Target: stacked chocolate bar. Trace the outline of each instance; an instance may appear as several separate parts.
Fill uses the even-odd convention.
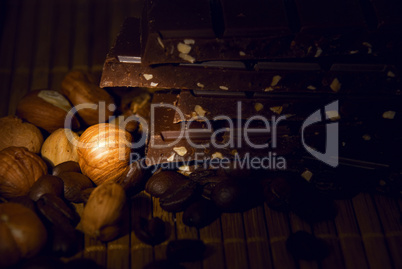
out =
[[[400,66],[402,51],[402,9],[397,0],[327,0],[323,1],[301,0],[219,0],[175,1],[151,0],[145,2],[142,18],[130,18],[126,20],[116,41],[105,62],[101,83],[102,87],[143,87],[158,89],[153,96],[149,138],[146,156],[149,164],[173,163],[228,158],[269,157],[270,161],[279,156],[293,160],[313,155],[320,160],[331,143],[336,145],[331,158],[337,158],[338,162],[328,164],[335,167],[337,163],[374,169],[389,168],[392,162],[400,158],[400,153],[395,151],[395,146],[401,146],[401,91]]]

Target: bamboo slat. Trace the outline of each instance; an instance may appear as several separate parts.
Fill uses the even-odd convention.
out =
[[[176,231],[177,239],[199,239],[199,235],[197,229],[193,227],[189,227],[184,224],[183,224],[182,220],[183,212],[180,212],[175,214],[176,220]],[[197,261],[193,262],[187,262],[182,264],[187,268],[196,269],[201,269],[202,267],[202,262],[200,261]]]
[[[53,14],[54,10],[53,7],[54,1],[50,2],[46,0],[39,0],[37,7],[38,15],[38,20],[36,30],[37,31],[35,39],[34,48],[34,60],[33,65],[31,86],[31,90],[44,89],[49,87],[49,80],[50,60],[52,48],[52,35],[53,29],[55,25],[53,21]]]
[[[107,266],[107,244],[102,242],[98,240],[93,239],[85,235],[85,247],[83,255],[86,258],[92,259],[94,261],[98,264],[105,267]]]
[[[221,222],[219,218],[211,224],[199,230],[200,238],[206,244],[207,248],[207,257],[203,261],[203,268],[225,268],[224,252],[224,248],[222,239]]]
[[[338,214],[334,222],[320,222],[312,226],[291,213],[286,214],[271,210],[267,206],[255,208],[243,213],[228,213],[208,226],[198,230],[185,226],[181,219],[182,213],[172,214],[161,209],[158,200],[150,197],[144,192],[130,200],[130,211],[127,215],[129,228],[121,237],[107,244],[85,237],[85,249],[68,260],[80,257],[87,257],[107,268],[141,268],[152,261],[166,258],[166,246],[168,241],[177,238],[200,238],[212,250],[202,262],[186,263],[186,268],[298,268],[303,269],[330,268],[399,268],[402,264],[402,256],[399,252],[402,248],[402,200],[379,195],[360,194],[351,200],[337,201]],[[0,115],[14,114],[18,102],[29,90],[43,88],[60,89],[61,80],[71,68],[100,73],[107,52],[110,48],[125,18],[129,16],[140,17],[142,6],[142,0],[57,0],[8,0],[0,2],[0,8],[7,8],[6,12],[0,11],[5,17],[0,19],[4,22],[0,43]],[[286,240],[291,233],[300,230],[311,232],[327,241],[331,248],[330,256],[321,263],[302,261],[295,261],[286,248]],[[143,243],[135,235],[132,228],[134,223],[140,217],[149,218],[153,216],[161,218],[172,226],[169,240],[154,247]],[[78,213],[82,212],[83,204],[76,205]]]
[[[374,195],[375,204],[376,204],[379,217],[384,231],[385,237],[388,247],[390,253],[395,267],[399,267],[402,266],[402,258],[401,254],[402,246],[402,224],[401,220],[399,216],[399,209],[395,199],[381,195]]]
[[[335,222],[341,247],[346,268],[350,269],[359,268],[368,268],[368,264],[363,244],[362,239],[353,209],[353,206],[350,200],[344,200],[340,201],[337,201],[338,214],[335,220]]]
[[[155,257],[154,255],[155,260],[159,260],[166,259],[166,248],[169,240],[173,240],[176,239],[176,232],[175,225],[176,227],[175,215],[166,211],[165,211],[160,207],[159,203],[159,199],[153,197],[153,216],[161,218],[165,222],[169,223],[170,227],[170,236],[167,241],[164,242],[154,247],[155,253]]]
[[[81,217],[84,208],[84,204],[82,203],[73,203],[73,205],[75,208],[77,212]],[[82,258],[83,256],[84,251],[80,251],[73,257],[69,258],[69,260],[76,258]],[[77,230],[82,232],[82,226],[80,222],[76,227]],[[85,248],[85,238],[83,238],[84,242],[81,242],[83,247]]]
[[[323,268],[334,269],[338,269],[345,268],[345,266],[340,246],[339,241],[333,221],[324,221],[317,223],[313,224],[313,229],[315,236],[325,241],[329,247],[329,256],[324,259],[320,262]]]
[[[95,74],[100,77],[106,55],[109,49],[109,27],[110,17],[108,11],[107,0],[97,0],[98,2],[91,10],[89,17],[90,17],[90,35],[89,46],[91,49],[89,50],[90,62],[90,70]]]
[[[107,268],[113,269],[126,268],[130,268],[130,242],[131,220],[131,203],[127,202],[127,206],[124,210],[121,222],[121,232],[120,236],[116,239],[112,241],[107,243]]]
[[[89,24],[90,16],[90,0],[75,0],[73,8],[75,12],[74,13],[74,33],[72,49],[73,52],[71,56],[72,58],[71,68],[79,70],[88,71],[89,67],[89,50],[90,42],[89,44],[90,28],[90,22]]]
[[[38,13],[36,12],[37,8],[37,1],[33,0],[32,1],[24,0],[21,3],[20,19],[17,32],[17,39],[15,47],[14,70],[12,77],[12,84],[10,90],[9,101],[8,114],[14,115],[16,110],[17,105],[20,99],[28,92],[31,87],[31,80],[32,64],[34,52],[34,39]]]
[[[137,269],[143,268],[147,264],[153,261],[154,257],[154,252],[153,247],[149,245],[144,243],[137,238],[132,228],[130,241],[131,249],[130,253],[131,259],[131,269]],[[147,219],[151,218],[152,214],[152,199],[146,192],[142,192],[134,197],[131,202],[131,228],[137,223],[141,217]]]
[[[382,228],[371,197],[370,194],[362,193],[353,198],[353,205],[355,210],[355,214],[357,219],[362,236],[366,254],[369,264],[370,268],[392,268],[392,263],[388,251],[387,246],[382,230]]]
[[[290,234],[289,220],[287,215],[283,213],[272,210],[268,206],[264,205],[267,227],[270,243],[272,254],[274,268],[296,268],[296,264],[293,258],[286,248],[286,240]]]
[[[262,206],[260,206],[247,211],[243,213],[244,225],[249,261],[250,268],[272,268],[272,261],[268,239],[264,214],[264,210]]]
[[[311,226],[311,225],[302,220],[302,219],[292,212],[290,212],[289,216],[291,229],[293,233],[297,232],[298,231],[305,231],[311,234],[312,233]],[[313,269],[318,268],[318,264],[317,261],[298,260],[299,268],[302,269]]]
[[[113,46],[117,36],[120,30],[121,25],[125,18],[129,16],[130,12],[129,4],[127,0],[114,0],[112,5],[110,7],[110,14],[111,18],[109,26],[109,44],[108,48],[110,48]]]
[[[134,17],[140,18],[142,12],[143,4],[144,1],[133,0],[129,0],[129,12],[130,10],[129,16]]]
[[[0,93],[2,97],[0,100],[0,117],[4,116],[8,114],[9,99],[10,93],[11,79],[13,74],[14,58],[15,55],[14,50],[16,42],[17,28],[19,23],[20,5],[20,1],[2,2],[0,7],[3,9],[4,15],[4,27],[0,33],[2,33],[0,47]]]
[[[51,61],[50,80],[49,85],[50,89],[56,90],[60,90],[62,81],[64,77],[70,68],[70,64],[73,35],[72,31],[73,27],[73,17],[72,2],[68,0],[62,0],[58,1],[55,1],[54,6],[55,11],[54,12],[55,16],[53,22],[55,27],[53,35],[53,44]]]
[[[225,252],[225,261],[227,268],[249,268],[247,252],[247,247],[245,238],[242,214],[238,213],[225,213],[221,215],[222,230],[223,240]]]

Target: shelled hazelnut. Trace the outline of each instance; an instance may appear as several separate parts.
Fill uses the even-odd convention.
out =
[[[74,132],[69,129],[60,128],[53,132],[45,141],[42,146],[41,152],[42,158],[48,162],[52,167],[64,162],[71,161],[78,162],[78,156],[76,147],[71,139],[74,139],[74,141],[78,141],[79,136]],[[71,135],[71,138],[69,139],[68,135]],[[65,132],[69,132],[68,134]]]
[[[79,163],[83,174],[87,176],[97,185],[99,185],[107,181],[116,181],[126,172],[129,165],[131,136],[128,132],[112,124],[103,123],[91,126],[81,135],[79,141],[82,145],[77,150],[79,157]]]

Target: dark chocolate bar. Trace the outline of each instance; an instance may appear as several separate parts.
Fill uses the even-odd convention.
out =
[[[205,122],[199,122],[195,121],[191,122],[174,123],[175,110],[161,104],[175,106],[178,100],[178,93],[166,93],[158,92],[154,94],[152,103],[160,106],[154,109],[154,119],[147,148],[146,159],[149,165],[164,163],[169,163],[199,161],[215,158],[225,158],[229,159],[240,158],[249,155],[249,157],[263,156],[267,156],[272,149],[267,148],[259,149],[252,148],[244,142],[242,121],[234,121],[235,124],[240,124],[232,128],[221,123],[223,122],[212,123],[213,126],[209,128]],[[292,154],[298,145],[297,141],[300,136],[293,136],[290,131],[286,126],[282,126],[275,131],[282,137],[277,143],[275,150],[275,154],[282,155]],[[271,143],[272,134],[269,132],[250,133],[249,138],[252,143],[260,145]],[[221,136],[215,138],[219,143],[218,148],[211,143],[211,133],[220,129]],[[209,143],[208,147],[195,147],[191,144],[199,145]],[[236,140],[234,145],[229,145],[228,141],[233,138]],[[248,128],[256,128],[260,124],[256,123]],[[185,137],[180,137],[181,130],[183,130],[183,136],[187,135],[189,139]],[[242,139],[240,143],[238,139]]]
[[[247,144],[243,137],[246,119],[258,114],[254,109],[253,102],[244,102],[243,105],[247,112],[244,119],[231,112],[230,106],[235,107],[236,101],[244,101],[245,97],[235,100],[228,97],[214,97],[216,101],[199,93],[195,95],[188,91],[170,93],[158,92],[154,94],[153,104],[159,106],[154,110],[153,127],[150,133],[150,141],[147,148],[147,160],[149,164],[186,162],[216,157],[232,159],[246,156],[257,157],[266,157],[269,152],[274,152],[279,156],[287,156],[295,153],[306,154],[302,146],[302,136],[307,145],[325,153],[327,129],[325,124],[339,122],[339,144],[341,156],[345,158],[364,160],[371,162],[391,161],[395,157],[394,146],[399,144],[402,134],[399,130],[401,110],[399,106],[401,98],[385,97],[340,96],[339,103],[339,113],[335,111],[325,111],[327,121],[320,121],[311,126],[303,128],[304,121],[315,111],[325,106],[321,105],[330,99],[315,98],[316,104],[308,98],[300,97],[301,102],[297,110],[298,115],[292,115],[296,120],[285,118],[278,122],[274,134],[272,118],[263,115],[269,122],[271,129],[267,130],[265,125],[257,121],[247,128],[261,128],[264,132],[250,133],[248,137],[252,143],[260,145],[271,142],[275,135],[278,145],[274,148],[255,149],[252,145]],[[222,147],[217,147],[209,142],[215,131],[219,131],[219,135],[215,137]],[[198,114],[191,117],[186,117],[178,120],[177,115],[179,110],[185,114]],[[227,119],[216,119],[211,115],[224,115]],[[228,144],[229,139],[235,139],[235,145]],[[195,109],[196,103],[205,105]],[[193,145],[209,144],[199,148]],[[197,120],[197,115],[206,117]],[[241,144],[236,142],[241,138]],[[391,136],[389,130],[393,130]],[[293,102],[298,99],[294,97]],[[260,97],[254,100],[261,100]],[[226,120],[231,120],[231,124]]]
[[[362,11],[360,9],[359,2],[356,0],[327,0],[323,1],[305,0],[295,0],[300,20],[301,30],[300,32],[305,34],[322,35],[333,33],[339,34],[349,31],[360,30],[365,28],[365,23]]]
[[[400,86],[400,81],[398,77],[398,71],[393,64],[386,64],[376,61],[369,62],[356,59],[356,62],[344,62],[341,58],[337,61],[311,62],[279,62],[257,61],[252,62],[242,61],[210,61],[198,63],[167,64],[154,66],[145,66],[141,64],[139,27],[140,27],[139,19],[131,18],[124,23],[122,30],[108,56],[105,62],[101,83],[101,87],[149,87],[167,89],[194,89],[218,91],[241,91],[270,92],[360,92],[364,93],[371,92],[394,94]]]
[[[350,94],[325,94],[311,93],[289,94],[261,93],[249,94],[245,92],[217,92],[197,90],[191,91],[183,91],[180,92],[176,106],[178,110],[175,114],[174,122],[189,121],[201,116],[203,119],[212,120],[217,117],[222,116],[232,119],[240,118],[245,120],[256,115],[269,119],[280,117],[288,122],[299,121],[303,121],[310,115],[317,110],[334,101],[339,101],[339,117],[344,121],[352,121],[373,120],[374,122],[386,118],[383,114],[390,110],[399,115],[402,111],[400,107],[402,100],[402,96],[371,95],[366,93],[365,95],[349,93]]]
[[[372,0],[373,7],[377,20],[377,28],[382,29],[382,32],[393,34],[396,33],[402,33],[402,3],[398,0]]]
[[[190,4],[184,0],[165,1],[161,0],[147,1],[143,16],[142,37],[142,64],[147,65],[165,63],[191,62],[211,60],[228,59],[234,60],[239,59],[261,59],[271,55],[283,54],[291,41],[290,31],[285,11],[285,6],[283,0],[250,0],[246,1],[212,0],[202,0],[194,1]]]
[[[382,1],[336,0],[315,1],[311,0],[306,1],[262,0],[199,0],[190,5],[184,0],[165,1],[161,0],[146,1],[142,19],[141,38],[141,62],[145,65],[194,62],[217,60],[252,60],[305,57],[310,58],[328,56],[358,54],[366,55],[371,54],[386,53],[384,46],[388,41],[382,39],[380,35],[385,32],[395,35],[400,34],[400,4],[395,0]],[[393,48],[400,51],[396,43]],[[372,24],[374,20],[378,21],[377,25]]]
[[[232,95],[232,92],[223,92],[202,91],[196,90],[194,91],[181,91],[178,99],[177,106],[178,110],[175,114],[174,122],[188,121],[197,117],[201,116],[206,119],[211,120],[216,117],[223,116],[232,119],[242,119],[246,120],[255,115],[261,116],[268,119],[282,116],[282,118],[293,121],[303,120],[317,109],[330,102],[335,97],[327,96],[310,95],[298,99],[293,96],[274,94],[260,94],[256,96],[248,96],[243,91],[243,96],[239,96],[240,92],[234,92],[238,95]],[[211,94],[212,93],[218,93],[219,95]]]

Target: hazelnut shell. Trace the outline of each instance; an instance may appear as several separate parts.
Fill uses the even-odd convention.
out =
[[[99,185],[107,181],[116,181],[125,173],[129,163],[131,148],[130,150],[131,135],[126,131],[113,124],[104,124],[106,123],[91,126],[81,135],[79,140],[80,144],[77,150],[79,157],[79,162],[82,173],[87,176],[97,185]]]
[[[50,133],[56,130],[65,126],[65,119],[67,115],[67,111],[48,102],[38,96],[41,90],[36,90],[30,92],[22,98],[18,104],[16,114],[20,117],[37,126],[44,129]],[[72,120],[72,129],[79,129],[79,123],[75,116]]]
[[[81,225],[84,233],[94,238],[106,241],[113,239],[118,233],[118,222],[120,221],[126,200],[126,196],[123,187],[113,182],[107,182],[95,188],[90,195],[82,214],[81,219]]]
[[[19,147],[8,147],[0,152],[0,195],[6,198],[10,198],[27,195],[31,187],[37,179],[46,174],[47,174],[47,167],[44,161],[37,155],[29,151],[25,148]]]
[[[23,122],[20,118],[12,116],[8,116],[6,117],[0,118],[0,150],[12,146],[21,147],[25,147],[32,152],[39,153],[44,140],[42,134],[38,128],[31,123]]]
[[[93,74],[86,72],[75,70],[73,70],[66,75],[62,82],[61,89],[62,93],[71,101],[74,106],[82,104],[94,104],[98,105],[98,109],[85,108],[78,111],[79,116],[89,125],[92,125],[105,122],[114,114],[114,109],[110,109],[109,105],[114,105],[114,101],[107,91],[99,87],[97,80]],[[99,116],[99,108],[100,102],[105,102],[105,117],[103,118]]]
[[[39,252],[46,242],[47,238],[47,232],[41,221],[33,211],[19,204],[11,203],[7,203],[3,204],[0,204],[0,226],[6,226],[10,231],[12,238],[15,242],[23,258],[30,258],[34,256]]]

